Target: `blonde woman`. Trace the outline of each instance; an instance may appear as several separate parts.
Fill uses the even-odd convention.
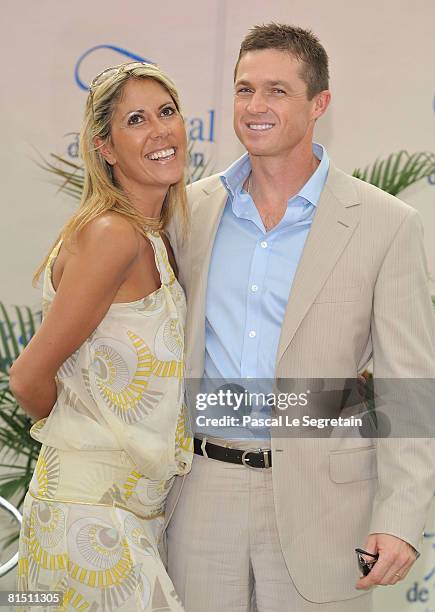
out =
[[[43,445],[25,503],[18,572],[19,590],[56,590],[64,593],[64,604],[82,610],[184,610],[158,555],[157,544],[162,531],[165,502],[174,475],[189,471],[192,445],[185,426],[186,417],[182,405],[184,294],[174,275],[175,265],[164,231],[174,214],[181,225],[188,222],[183,177],[186,153],[186,136],[177,91],[168,77],[156,66],[134,62],[106,70],[92,81],[81,134],[81,149],[85,170],[85,185],[80,208],[63,230],[45,264],[43,294],[45,315],[41,327],[11,369],[11,387],[23,409],[38,420],[30,434]]]

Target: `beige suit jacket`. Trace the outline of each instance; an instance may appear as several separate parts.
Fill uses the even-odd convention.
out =
[[[356,378],[373,355],[374,376],[382,378],[435,377],[434,320],[427,282],[428,276],[422,244],[422,227],[417,213],[401,201],[370,185],[349,176],[332,166],[294,279],[282,328],[276,362],[276,378]],[[282,549],[289,572],[299,592],[308,600],[319,602],[352,598],[360,594],[354,587],[358,575],[354,547],[363,546],[369,533],[382,532],[398,536],[418,549],[428,508],[434,489],[434,449],[432,440],[347,438],[307,439],[280,437],[272,440],[274,500]],[[182,243],[175,230],[170,233],[188,303],[188,315],[186,331],[186,376],[199,379],[203,374],[205,347],[205,309],[209,263],[215,237],[227,196],[217,174],[192,184],[188,190],[192,216],[189,238]]]

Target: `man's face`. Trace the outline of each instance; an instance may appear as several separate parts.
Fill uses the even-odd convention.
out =
[[[311,147],[312,136],[315,119],[325,112],[329,99],[329,92],[315,95],[311,101],[307,97],[307,87],[301,76],[302,63],[284,51],[270,49],[247,52],[240,60],[236,76],[234,102],[234,129],[239,139],[251,155],[269,157],[286,157],[305,144]]]

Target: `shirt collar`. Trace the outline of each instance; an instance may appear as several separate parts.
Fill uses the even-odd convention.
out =
[[[313,142],[313,153],[320,161],[320,163],[314,172],[295,197],[299,196],[303,198],[308,202],[317,207],[321,194],[325,184],[329,168],[329,159],[326,150],[322,145]]]
[[[313,153],[320,161],[320,163],[312,175],[296,195],[288,201],[289,205],[293,199],[297,197],[301,197],[316,207],[325,184],[329,168],[329,158],[326,150],[321,144],[313,143]],[[247,152],[228,167],[225,171],[220,174],[220,178],[230,197],[234,200],[236,196],[240,194],[243,185],[251,170],[251,163]]]
[[[229,195],[233,198],[240,192],[243,184],[251,171],[251,166],[248,153],[245,153],[238,159],[231,164],[225,171],[220,174],[220,178]]]

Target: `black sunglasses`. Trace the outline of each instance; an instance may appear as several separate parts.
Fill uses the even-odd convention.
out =
[[[379,553],[373,554],[359,548],[356,548],[355,551],[357,555],[358,565],[361,572],[363,576],[367,576],[369,574],[379,557]],[[368,556],[374,559],[372,561],[366,561],[363,556]]]

